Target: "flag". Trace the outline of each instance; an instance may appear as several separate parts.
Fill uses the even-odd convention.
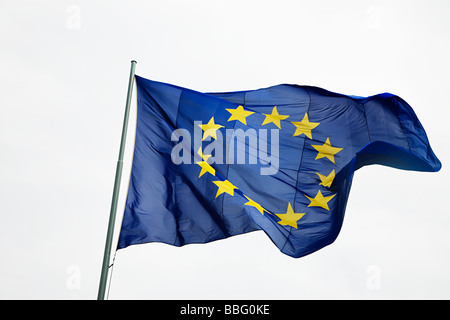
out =
[[[316,87],[284,84],[257,90],[223,93],[204,93],[136,76],[137,96],[137,124],[133,160],[124,214],[117,249],[137,244],[157,242],[178,246],[194,243],[205,243],[257,230],[263,230],[281,252],[293,257],[301,257],[331,244],[340,233],[354,171],[366,165],[379,164],[401,169],[432,172],[439,171],[441,165],[431,148],[424,130],[412,109],[406,102],[397,96],[387,93],[366,97],[349,96],[335,93]]]

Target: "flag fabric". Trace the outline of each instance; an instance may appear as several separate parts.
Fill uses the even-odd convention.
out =
[[[410,106],[398,96],[387,93],[366,97],[347,96],[311,86],[281,85],[257,90],[223,93],[203,93],[172,85],[149,80],[136,76],[137,94],[137,124],[133,160],[124,214],[117,249],[137,244],[157,242],[178,246],[194,243],[205,243],[257,230],[263,230],[282,252],[293,257],[301,257],[331,244],[340,233],[354,171],[366,165],[379,164],[406,170],[433,172],[440,171],[441,165],[431,148],[424,129]]]

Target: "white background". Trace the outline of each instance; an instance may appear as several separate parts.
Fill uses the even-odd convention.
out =
[[[108,219],[131,60],[138,60],[136,74],[151,79],[171,83],[200,91],[229,91],[255,89],[283,83],[318,86],[335,92],[364,96],[385,92],[397,94],[412,106],[426,130],[433,149],[444,165],[439,173],[408,172],[380,166],[366,167],[356,172],[341,234],[333,244],[304,258],[294,259],[280,253],[263,232],[255,232],[204,245],[191,245],[179,248],[157,243],[134,246],[117,252],[109,295],[112,299],[450,299],[450,214],[448,198],[449,112],[450,3],[446,0],[400,1],[324,1],[210,1],[9,1],[1,0],[0,8],[0,299],[96,299]],[[117,223],[119,227],[128,179],[134,119],[132,115]]]

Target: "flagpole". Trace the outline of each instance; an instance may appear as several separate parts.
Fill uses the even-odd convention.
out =
[[[129,114],[134,80],[136,61],[132,59],[131,65],[126,104],[122,132],[121,141],[118,159],[116,168],[116,172],[114,186],[109,219],[102,267],[97,299],[100,300],[104,300],[111,253],[112,242],[114,231],[114,225],[116,217],[118,198],[123,165],[123,160],[126,138]]]

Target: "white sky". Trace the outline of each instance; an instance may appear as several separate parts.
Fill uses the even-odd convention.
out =
[[[450,46],[450,4],[447,0],[341,1],[205,1],[0,1],[0,244],[0,299],[96,299],[123,116],[130,63],[133,58],[138,61],[136,73],[150,79],[171,83],[200,91],[227,91],[255,89],[283,83],[314,85],[336,92],[364,96],[385,92],[397,94],[411,104],[425,128],[433,149],[444,165],[440,173],[407,172],[379,166],[366,167],[356,173],[341,234],[333,244],[304,258],[294,259],[282,254],[262,231],[203,245],[191,245],[180,248],[159,244],[132,246],[117,253],[109,299],[450,299],[450,212],[448,202],[449,118],[448,85]],[[132,143],[129,142],[122,186],[123,194],[127,188]],[[122,217],[119,209],[117,228]]]

